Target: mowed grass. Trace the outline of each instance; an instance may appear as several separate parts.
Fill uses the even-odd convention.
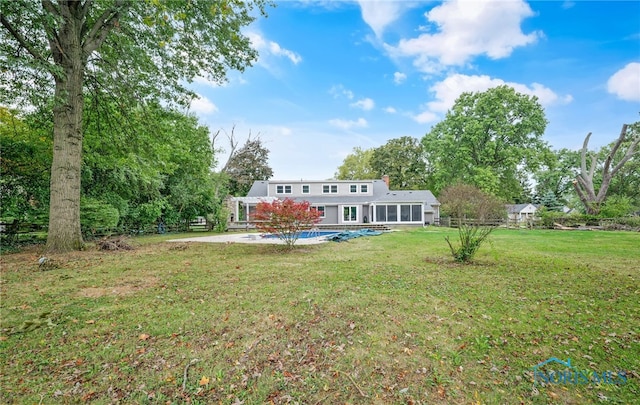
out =
[[[640,395],[640,233],[615,232],[496,230],[471,265],[453,264],[444,237],[457,235],[455,229],[427,228],[401,231],[339,243],[299,247],[290,252],[276,246],[164,242],[169,237],[149,237],[132,240],[137,250],[116,252],[86,251],[51,257],[57,269],[38,271],[38,248],[2,256],[0,352],[2,367],[1,403],[192,403],[411,404],[550,403],[636,403]],[[567,360],[580,370],[625,372],[626,384],[534,384],[533,366],[551,357]]]

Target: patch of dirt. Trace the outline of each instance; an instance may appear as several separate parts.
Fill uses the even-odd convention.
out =
[[[151,277],[141,280],[133,281],[111,287],[90,287],[82,288],[78,293],[79,296],[86,298],[97,298],[105,296],[126,296],[134,294],[138,291],[158,285],[158,279]]]

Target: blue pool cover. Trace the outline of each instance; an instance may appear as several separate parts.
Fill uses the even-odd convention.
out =
[[[346,230],[327,237],[327,240],[331,241],[340,242],[346,241],[352,239],[364,236],[377,236],[383,233],[379,231],[374,231],[370,229],[360,229],[362,230],[350,231]]]

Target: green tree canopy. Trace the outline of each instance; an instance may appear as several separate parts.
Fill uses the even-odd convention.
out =
[[[242,35],[241,29],[253,21],[252,8],[264,13],[264,2],[260,0],[247,1],[223,0],[214,2],[203,0],[180,1],[76,0],[44,0],[37,2],[30,0],[1,1],[0,6],[0,68],[3,72],[0,102],[9,103],[25,100],[36,106],[54,96],[53,117],[53,134],[54,150],[51,169],[50,210],[47,249],[61,251],[82,248],[82,237],[80,227],[80,189],[83,131],[82,124],[85,91],[90,90],[99,96],[110,95],[122,103],[131,105],[150,100],[163,100],[180,103],[187,103],[194,95],[185,85],[196,76],[204,76],[211,80],[219,82],[224,80],[228,69],[244,70],[257,56],[247,37]]]
[[[103,103],[94,106],[92,100],[87,102],[94,107],[86,115],[85,135],[82,176],[82,195],[110,204],[119,210],[121,218],[121,225],[128,228],[144,227],[156,222],[161,216],[167,225],[185,223],[200,215],[204,215],[214,210],[213,205],[221,202],[214,194],[216,186],[212,181],[211,171],[214,157],[208,128],[198,124],[196,117],[156,104],[122,110],[112,103]],[[122,127],[117,123],[125,121],[127,125]]]
[[[254,181],[267,180],[273,176],[273,169],[268,165],[269,150],[264,147],[260,138],[248,138],[243,146],[233,152],[223,170],[229,176],[229,194],[236,196],[244,196],[248,193]]]
[[[374,149],[363,149],[359,147],[355,147],[350,154],[347,155],[335,174],[336,179],[341,180],[347,180],[374,179],[378,178],[377,173],[375,173],[371,166],[371,159],[373,155]]]
[[[474,185],[485,191],[509,201],[514,201],[527,192],[524,190],[527,176],[537,168],[550,148],[542,139],[547,123],[544,112],[536,97],[517,93],[513,88],[506,86],[499,86],[483,92],[463,93],[447,113],[445,119],[433,127],[422,139],[427,165],[429,187],[437,194],[447,186],[459,182]]]
[[[471,219],[480,220],[503,219],[506,215],[506,207],[503,201],[496,197],[483,191],[476,186],[458,183],[445,188],[440,194],[438,198],[442,205],[441,208],[442,214],[446,215],[459,219]]]
[[[4,222],[15,223],[17,228],[21,222],[39,222],[42,217],[46,218],[46,208],[48,204],[49,178],[48,172],[51,161],[51,136],[39,126],[38,115],[22,117],[5,108],[0,107],[0,220]]]
[[[406,190],[423,188],[425,184],[425,165],[423,154],[422,146],[418,140],[408,136],[389,140],[386,144],[374,149],[370,159],[370,165],[375,175],[374,178],[380,178],[384,175],[388,175],[390,180],[390,188],[397,190]]]
[[[575,196],[572,183],[577,173],[577,167],[579,167],[580,156],[579,152],[564,148],[559,150],[551,151],[544,163],[539,169],[535,171],[533,178],[535,183],[534,200],[538,202],[542,200],[545,195],[549,197],[549,193],[553,194],[560,203],[565,204]]]

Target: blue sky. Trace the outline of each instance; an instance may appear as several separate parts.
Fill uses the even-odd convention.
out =
[[[549,121],[544,138],[554,148],[580,148],[587,132],[593,132],[589,147],[597,148],[616,139],[622,124],[640,121],[640,1],[453,1],[281,1],[268,10],[268,18],[260,18],[244,31],[260,54],[259,60],[244,72],[229,72],[229,82],[221,86],[199,78],[191,86],[202,97],[193,102],[190,110],[213,132],[221,130],[218,145],[229,150],[223,136],[235,126],[235,137],[243,142],[249,134],[259,135],[268,149],[275,179],[331,179],[345,157],[355,147],[369,148],[383,145],[390,139],[406,136],[421,138],[442,118],[463,91],[481,91],[507,83],[522,93],[538,96]]]

